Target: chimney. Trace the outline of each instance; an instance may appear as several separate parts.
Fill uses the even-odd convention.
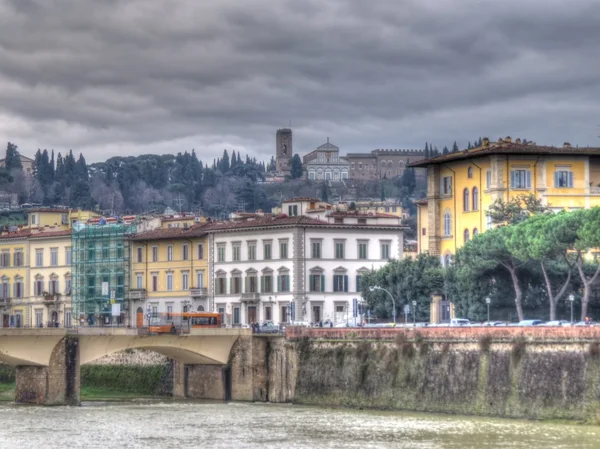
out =
[[[564,142],[563,144],[563,148],[571,148],[571,144],[568,142]]]
[[[484,148],[489,146],[489,138],[485,137],[482,140],[482,147],[484,147]]]

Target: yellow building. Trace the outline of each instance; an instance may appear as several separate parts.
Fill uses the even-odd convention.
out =
[[[2,327],[16,326],[21,327],[30,323],[30,317],[28,305],[29,253],[29,242],[30,230],[21,230],[14,232],[7,232],[0,234],[0,312],[2,316]]]
[[[99,217],[99,215],[91,211],[63,208],[36,208],[27,210],[28,216],[28,227],[33,228],[39,228],[47,226],[64,226],[66,230],[74,223],[78,221],[86,222],[90,219]]]
[[[507,200],[512,197],[524,194],[533,194],[553,210],[588,208],[600,205],[600,148],[578,148],[566,143],[561,147],[540,146],[533,143],[526,143],[506,137],[493,144],[485,138],[481,147],[440,156],[411,164],[413,167],[427,167],[427,198],[418,202],[418,247],[420,251],[448,259],[459,248],[474,235],[491,227],[491,222],[485,212],[496,199]]]
[[[131,277],[129,297],[132,301],[132,309],[136,316],[135,321],[138,327],[142,326],[149,312],[153,317],[159,314],[180,313],[184,311],[199,311],[208,310],[207,296],[208,274],[208,255],[205,235],[200,231],[202,224],[194,227],[184,228],[159,229],[142,233],[132,237],[131,253]]]

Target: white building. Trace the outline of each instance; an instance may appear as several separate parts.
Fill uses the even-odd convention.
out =
[[[225,314],[227,324],[237,325],[270,320],[277,322],[304,321],[317,322],[329,319],[336,323],[352,319],[352,298],[360,298],[360,278],[366,271],[379,268],[391,259],[403,257],[403,228],[396,217],[334,212],[319,220],[303,214],[311,208],[308,201],[290,200],[284,205],[284,209],[295,206],[304,212],[288,215],[253,217],[233,222],[212,223],[202,227],[202,232],[208,233],[209,294],[210,308]]]

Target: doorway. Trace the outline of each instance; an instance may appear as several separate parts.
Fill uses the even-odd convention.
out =
[[[138,307],[136,313],[136,326],[137,328],[141,328],[143,327],[144,317],[143,309],[140,307]]]
[[[246,324],[254,323],[257,322],[257,313],[256,306],[247,306],[247,320]]]
[[[10,321],[9,320],[9,315],[7,314],[5,314],[3,315],[2,324],[3,322],[2,327],[4,328],[8,328],[9,326]]]
[[[321,311],[321,307],[320,305],[316,305],[312,307],[313,313],[313,322],[315,323],[319,323],[322,319]]]
[[[58,313],[57,311],[53,311],[51,315],[51,326],[54,327],[59,327],[58,317]]]

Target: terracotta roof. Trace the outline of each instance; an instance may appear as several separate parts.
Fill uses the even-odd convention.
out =
[[[14,232],[4,233],[0,235],[0,240],[7,239],[14,239],[25,238],[31,235],[31,230],[28,229]]]
[[[71,234],[71,230],[69,229],[70,230],[49,231],[44,231],[36,233],[32,233],[30,237],[31,238],[42,238],[53,237],[66,236],[70,236]]]
[[[397,215],[382,213],[367,213],[363,212],[345,211],[336,211],[331,213],[328,215],[335,217],[348,217],[371,218],[391,218],[400,219]]]
[[[321,202],[322,200],[316,198],[304,197],[297,197],[299,198],[295,198],[284,200],[283,203],[292,202],[304,201],[315,202]]]
[[[190,220],[194,220],[195,217],[193,216],[182,216],[180,217],[166,217],[162,218],[161,216],[161,221],[163,222],[182,221]]]
[[[566,145],[562,147],[546,146],[537,145],[532,143],[524,144],[523,143],[502,141],[495,143],[490,142],[488,146],[484,146],[439,156],[433,158],[420,160],[409,164],[412,167],[425,167],[429,165],[439,164],[458,160],[462,160],[495,154],[518,155],[593,155],[600,156],[600,148],[590,147],[583,147],[579,148]]]
[[[197,225],[186,228],[178,228],[158,229],[149,231],[134,235],[129,240],[135,241],[158,240],[182,238],[195,237],[200,237],[206,233],[202,230],[206,225],[206,223],[202,223]]]

